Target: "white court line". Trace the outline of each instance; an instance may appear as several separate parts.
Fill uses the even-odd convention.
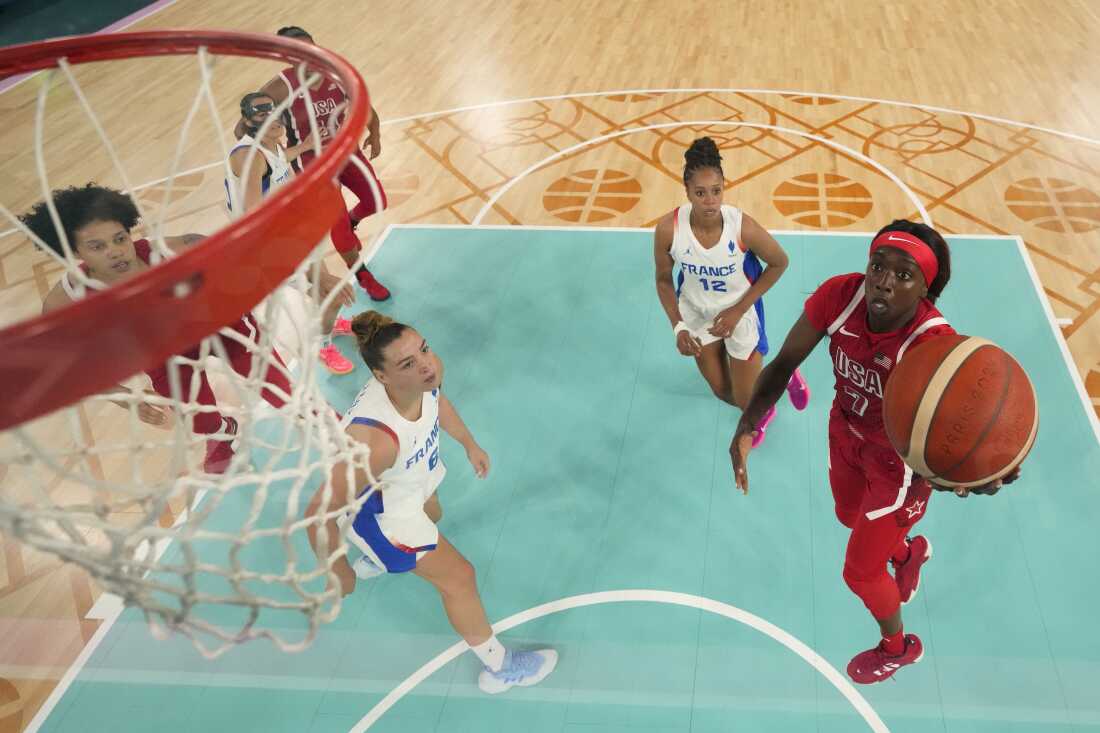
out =
[[[524,98],[478,104],[384,120],[379,125],[384,126],[462,112],[539,101],[548,101],[625,94],[677,93],[787,94],[893,105],[902,107],[961,115],[1044,132],[1095,145],[1100,145],[1100,140],[1053,129],[993,116],[941,107],[877,98],[803,91],[741,88],[671,88],[667,89],[603,91]],[[221,161],[192,169],[184,173],[199,171],[222,165]],[[135,190],[139,190],[168,179],[159,180],[138,186]],[[0,232],[0,237],[7,236],[19,230],[13,228]]]
[[[413,223],[390,223],[379,237],[384,238],[393,230],[428,230],[432,229],[455,230],[488,230],[492,231],[509,230],[533,231],[588,232],[653,233],[655,227],[623,227],[587,225],[486,224]],[[801,229],[797,230],[767,228],[768,232],[774,235],[795,236],[805,235],[815,237],[874,237],[878,231],[856,231]],[[974,234],[956,233],[943,235],[949,241],[955,239],[1000,240],[1015,243],[1019,235]]]
[[[494,193],[473,219],[472,224],[479,224],[488,211],[497,203],[504,194],[529,174],[549,163],[582,148],[609,140],[640,132],[658,129],[699,126],[742,127],[778,131],[809,139],[832,148],[845,152],[870,165],[893,181],[912,202],[926,224],[932,227],[932,220],[924,206],[912,190],[885,166],[866,155],[844,145],[826,138],[790,128],[762,123],[752,123],[723,120],[694,120],[650,125],[622,130],[588,139],[547,156],[513,177]]]
[[[1043,290],[1040,280],[1020,235],[964,234],[952,234],[945,237],[948,241],[955,239],[973,239],[1014,241],[1027,270],[1066,366],[1067,370],[1081,400],[1084,411],[1099,446],[1100,444],[1100,421],[1070,353],[1065,338],[1060,329],[1060,322],[1069,320],[1056,318]],[[384,239],[395,229],[465,229],[559,231],[578,231],[647,232],[653,230],[646,228],[580,226],[575,227],[565,226],[455,224],[436,225],[429,224],[390,224],[380,236],[371,252],[372,256],[380,250]],[[768,230],[774,234],[822,236],[873,236],[876,232],[842,232],[834,231],[824,232],[797,230]]]
[[[458,107],[425,114],[420,114],[383,121],[381,125],[394,124],[450,114],[532,102],[564,100],[594,97],[631,94],[686,93],[772,94],[781,95],[810,96],[831,99],[875,103],[964,116],[1040,131],[1094,145],[1100,145],[1100,140],[1077,134],[985,114],[962,111],[950,108],[879,98],[804,91],[746,88],[663,88],[589,92],[554,95],[507,100]]]
[[[1092,408],[1091,402],[1073,362],[1064,338],[1060,332],[1053,311],[1042,290],[1041,284],[1021,237],[1005,235],[981,235],[951,234],[946,239],[995,239],[1014,240],[1051,327],[1072,380],[1076,387],[1088,420],[1092,426],[1096,439],[1100,444],[1100,424]],[[35,733],[62,697],[123,610],[110,600],[106,600],[102,607],[98,601],[86,617],[94,619],[93,612],[103,612],[104,621],[61,680],[26,729],[26,733]],[[368,262],[377,254],[394,231],[400,229],[418,230],[427,229],[438,229],[533,230],[537,231],[648,232],[653,230],[646,228],[581,226],[502,225],[443,224],[389,224],[377,237],[368,250],[364,250],[363,261]],[[401,685],[408,684],[408,688],[398,694],[400,686],[393,691],[369,712],[367,716],[353,729],[353,733],[361,733],[411,689],[452,659],[461,654],[466,645],[458,643],[437,657]],[[799,230],[769,230],[776,234],[823,236],[873,236],[876,232],[827,232]],[[519,618],[554,604],[537,607],[499,622],[494,628],[500,633],[538,616]],[[735,610],[764,624],[768,623],[739,609],[706,599],[698,600]],[[553,603],[563,603],[590,596],[576,596]],[[652,591],[633,591],[638,593],[659,594],[664,592]],[[733,616],[728,616],[754,627],[752,623]],[[590,601],[579,606],[612,601]],[[158,558],[166,547],[167,543],[158,549]],[[542,615],[565,609],[545,610]],[[835,670],[822,660],[823,664],[836,675]],[[649,597],[640,599],[621,599],[626,600],[657,600]],[[776,627],[770,627],[782,634],[787,634]],[[846,691],[830,679],[841,692]],[[872,723],[872,730],[888,730],[884,727],[876,729]],[[803,644],[793,637],[790,637],[796,644]],[[608,593],[629,593],[627,590]],[[847,684],[847,680],[840,678],[841,683]],[[806,647],[810,654],[817,655]],[[822,672],[828,679],[830,674]],[[686,598],[699,598],[693,595]],[[667,594],[677,596],[684,594]],[[787,646],[797,652],[796,648]],[[858,697],[858,692],[852,691]],[[414,679],[423,672],[422,676]]]
[[[1042,285],[1036,270],[1026,250],[1026,246],[1022,238],[1018,235],[1013,237],[1016,241],[1019,254],[1023,260],[1034,288],[1050,326],[1054,338],[1057,343],[1072,381],[1081,400],[1086,415],[1086,419],[1092,428],[1096,440],[1100,445],[1100,421],[1074,362],[1064,335],[1062,333],[1052,308],[1044,293]]]
[[[822,675],[847,699],[875,733],[889,733],[889,729],[870,705],[847,679],[811,648],[788,632],[753,614],[731,605],[696,595],[658,590],[616,590],[571,596],[537,606],[515,614],[493,625],[493,633],[500,634],[519,625],[551,614],[582,607],[611,603],[632,602],[657,603],[695,608],[740,622],[772,638],[799,656]],[[348,733],[364,733],[390,708],[432,674],[468,650],[466,643],[460,641],[433,658],[396,687],[378,703],[351,729]]]
[[[478,110],[538,101],[549,101],[626,94],[681,93],[694,93],[769,94],[807,96],[883,104],[960,115],[1040,131],[1093,145],[1100,145],[1100,140],[1062,131],[989,115],[947,108],[879,98],[804,91],[743,88],[669,88],[661,89],[618,90],[542,96],[499,101],[466,106],[396,118],[382,121],[380,125],[385,126],[461,112]],[[195,168],[187,172],[195,172],[222,165],[220,161]],[[19,231],[15,228],[0,231],[0,238]],[[134,189],[139,190],[167,179],[160,179],[155,182],[144,184]]]

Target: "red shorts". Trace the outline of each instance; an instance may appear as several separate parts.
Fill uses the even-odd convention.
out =
[[[385,191],[381,181],[369,160],[361,149],[356,149],[340,174],[338,178],[342,185],[352,191],[359,201],[352,213],[352,218],[360,220],[378,212],[370,181],[377,186],[380,197],[381,210],[387,208],[388,202]],[[308,150],[291,164],[298,174],[317,156]],[[358,159],[358,164],[350,159]]]
[[[857,435],[841,414],[834,410],[830,417],[829,432],[829,475],[838,519],[846,526],[852,528],[861,515],[872,521],[891,515],[899,527],[910,527],[924,516],[932,487],[926,480],[915,475],[893,449]]]
[[[838,519],[852,531],[848,539],[843,572],[844,580],[877,620],[882,621],[895,615],[901,606],[898,586],[887,570],[888,560],[908,554],[905,538],[912,526],[925,515],[932,486],[925,480],[915,476],[893,449],[858,435],[835,408],[830,417],[829,475]]]
[[[353,192],[360,202],[353,211],[353,218],[359,220],[370,216],[387,207],[388,203],[385,191],[380,179],[365,154],[360,150],[356,150],[352,157],[358,160],[358,164],[350,159],[339,177],[341,184]],[[381,208],[377,207],[370,182],[374,183],[379,190]]]
[[[183,399],[189,411],[194,413],[194,432],[206,434],[221,430],[223,416],[215,410],[194,410],[193,405],[216,407],[217,403],[204,371],[200,367],[197,371],[190,364],[180,364],[176,367]],[[261,396],[277,409],[284,404],[284,395],[290,395],[291,385],[283,372],[269,363],[264,374],[265,388],[261,389]],[[220,338],[233,371],[243,376],[249,376],[252,368],[253,353],[250,348],[231,338]],[[151,380],[154,391],[165,397],[172,398],[172,393],[168,362],[161,366],[146,372]],[[243,336],[252,343],[258,343],[260,336],[260,329],[252,314],[248,313],[230,328]],[[180,355],[191,361],[197,361],[201,355],[199,345]],[[273,360],[285,368],[283,361],[277,352],[272,349]],[[197,380],[197,389],[192,399],[192,378]],[[270,387],[278,388],[274,392]]]
[[[335,248],[339,253],[357,252],[361,246],[358,238],[353,229],[353,223],[371,216],[387,206],[387,199],[382,184],[370,163],[362,151],[357,150],[339,176],[341,184],[351,190],[360,201],[349,213],[345,207],[344,213],[336,221],[330,233]],[[376,202],[370,181],[377,186],[380,200]],[[353,161],[358,160],[361,166]]]

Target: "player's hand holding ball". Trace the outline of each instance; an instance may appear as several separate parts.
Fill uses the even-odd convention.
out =
[[[980,486],[970,487],[949,487],[940,485],[932,481],[932,487],[938,491],[950,491],[956,494],[960,498],[966,498],[972,494],[991,496],[995,495],[1004,485],[1010,484],[1017,480],[1022,473],[1018,465],[1014,470],[1004,477]]]
[[[1021,476],[1019,467],[1034,444],[1040,419],[1034,387],[1020,364],[1007,352],[986,339],[958,334],[936,336],[911,349],[893,370],[886,385],[882,415],[887,436],[898,454],[917,474],[926,478],[937,491],[952,491],[962,499],[972,494],[991,496]]]

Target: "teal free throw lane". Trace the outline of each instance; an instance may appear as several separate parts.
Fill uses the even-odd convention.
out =
[[[678,355],[653,290],[650,235],[630,232],[396,229],[371,265],[394,286],[394,300],[376,307],[416,326],[446,361],[445,388],[494,462],[489,480],[473,478],[460,446],[444,440],[443,531],[475,564],[490,617],[499,618],[559,597],[614,588],[651,588],[696,594],[740,607],[785,628],[842,671],[851,655],[875,642],[875,626],[840,578],[846,535],[833,516],[825,469],[825,427],[831,384],[829,361],[822,346],[804,366],[816,397],[805,414],[783,405],[763,447],[751,457],[753,489],[748,497],[734,493],[725,452],[737,413],[713,398],[691,361]],[[923,636],[928,656],[892,683],[860,689],[893,731],[1059,730],[1100,721],[1088,680],[1095,678],[1100,650],[1079,640],[1096,602],[1090,558],[1097,557],[1095,476],[1100,474],[1100,452],[1014,241],[952,239],[955,275],[940,305],[958,330],[991,338],[1017,356],[1036,384],[1043,425],[1021,481],[995,498],[936,497],[919,528],[936,546],[916,601],[905,608],[907,628]],[[376,730],[484,730],[522,720],[534,730],[861,730],[867,726],[839,693],[794,653],[748,627],[697,610],[628,603],[578,609],[543,617],[504,635],[509,644],[551,644],[563,651],[560,669],[542,685],[490,698],[476,691],[477,660],[464,654],[416,688],[379,721]],[[122,729],[158,710],[163,731],[210,729],[341,731],[454,639],[432,588],[414,577],[386,577],[360,584],[338,619],[305,654],[284,655],[263,642],[243,645],[217,661],[201,660],[183,640],[154,641],[135,612],[124,612],[46,724],[46,730],[87,730],[96,720]],[[777,348],[809,292],[831,274],[862,268],[866,237],[782,235],[792,267],[766,300],[772,348]],[[368,375],[361,364],[352,375],[325,378],[324,389],[338,410],[347,406]],[[227,501],[210,520],[228,528],[241,523],[244,501]],[[278,567],[286,555],[258,544],[248,561]],[[270,622],[293,631],[296,619],[275,615]],[[338,347],[357,362],[351,339],[337,339]],[[290,489],[274,487],[274,504]]]

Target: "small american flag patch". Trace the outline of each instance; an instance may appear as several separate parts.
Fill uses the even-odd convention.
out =
[[[886,369],[890,369],[893,363],[891,359],[883,354],[879,353],[874,355],[873,362],[877,365],[882,367]]]

